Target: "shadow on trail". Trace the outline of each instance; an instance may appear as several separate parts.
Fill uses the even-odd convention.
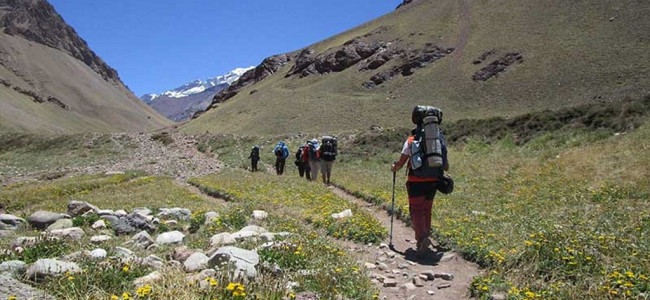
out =
[[[397,254],[402,256],[405,260],[410,261],[416,263],[420,265],[435,266],[440,262],[444,255],[445,251],[434,251],[428,248],[424,256],[417,256],[417,251],[412,248],[409,248],[402,252],[398,250],[393,246],[388,248]]]

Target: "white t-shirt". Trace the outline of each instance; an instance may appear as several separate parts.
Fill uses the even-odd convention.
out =
[[[410,156],[409,145],[408,139],[407,141],[405,141],[403,148],[401,152],[401,154],[405,155]]]

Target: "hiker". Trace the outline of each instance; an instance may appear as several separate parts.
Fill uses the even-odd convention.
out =
[[[273,151],[276,157],[276,159],[275,166],[277,175],[283,175],[286,160],[289,156],[289,152],[288,147],[283,143],[285,142],[280,141],[276,146]]]
[[[308,162],[303,161],[303,149],[304,145],[300,145],[297,150],[295,156],[295,160],[294,164],[298,167],[299,176],[302,177],[305,175],[305,170],[307,165],[308,167]]]
[[[259,153],[259,146],[256,145],[252,147],[251,152],[248,158],[251,159],[251,171],[254,172],[258,170],[257,165],[260,158]]]
[[[320,148],[321,164],[321,170],[323,183],[330,185],[330,180],[332,168],[337,154],[337,139],[333,137],[329,136],[323,136],[322,141]]]
[[[302,150],[301,152],[301,156],[300,160],[304,166],[305,178],[309,181],[311,181],[311,169],[309,161],[309,150],[310,146],[309,145],[310,141],[306,141],[304,145],[301,146]]]
[[[442,133],[438,127],[442,119],[442,112],[438,108],[427,106],[416,106],[412,115],[412,121],[418,126],[412,132],[411,136],[404,143],[399,160],[391,166],[391,171],[395,172],[399,170],[408,162],[407,181],[406,185],[409,202],[409,210],[412,223],[415,233],[417,253],[417,257],[423,257],[431,243],[430,239],[432,204],[438,187],[438,183],[442,182],[444,173],[449,169],[446,144]]]
[[[314,138],[308,144],[308,149],[309,165],[311,169],[311,179],[312,181],[317,180],[321,157],[320,159],[320,147],[318,143],[318,140]]]

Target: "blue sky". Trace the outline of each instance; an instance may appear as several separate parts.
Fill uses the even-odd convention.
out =
[[[268,56],[296,50],[361,24],[392,11],[402,1],[398,0],[331,0],[321,1],[289,0],[281,1],[247,0],[48,0],[55,8],[100,57],[118,71],[121,78],[138,97],[146,93],[156,93],[173,88],[195,79],[204,79],[225,73],[237,67],[256,65]]]

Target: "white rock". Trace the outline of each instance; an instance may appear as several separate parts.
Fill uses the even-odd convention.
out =
[[[244,230],[236,232],[232,234],[231,233],[231,237],[237,240],[251,237],[255,237],[259,235],[259,233],[251,231],[242,231]]]
[[[347,209],[341,212],[332,214],[332,218],[337,219],[339,219],[351,217],[353,216],[352,210],[351,209]]]
[[[248,231],[255,232],[259,234],[265,233],[269,231],[268,230],[262,227],[254,225],[250,225],[241,229],[240,231]]]
[[[73,228],[59,229],[50,231],[50,235],[57,237],[64,238],[70,240],[76,241],[81,239],[85,234],[85,233],[81,228],[75,227],[71,227]]]
[[[185,236],[182,232],[176,231],[172,231],[170,232],[165,232],[157,236],[156,241],[156,243],[163,245],[167,244],[182,243]]]
[[[91,237],[90,242],[94,244],[101,244],[109,241],[113,238],[111,236],[105,235],[99,235]]]
[[[95,249],[89,252],[89,256],[94,259],[103,259],[107,257],[107,251],[103,249],[99,248],[97,249]]]
[[[108,176],[117,175],[121,175],[126,174],[122,171],[109,171],[105,172],[105,175]]]
[[[104,220],[99,220],[92,224],[91,227],[93,229],[102,229],[106,228],[106,224],[105,224]]]
[[[116,257],[123,258],[132,258],[136,257],[135,253],[132,251],[126,248],[120,247],[115,247],[115,253]]]
[[[236,241],[234,237],[233,237],[228,233],[220,233],[211,237],[210,241],[210,245],[213,246],[230,245],[236,243]]]
[[[115,215],[115,212],[111,210],[97,210],[96,214],[100,216],[111,215]]]
[[[72,262],[61,261],[53,259],[39,259],[28,267],[26,272],[26,276],[33,279],[63,274],[69,272],[73,274],[82,271],[77,264]]]
[[[259,220],[266,219],[268,217],[268,213],[264,211],[260,210],[254,210],[253,213],[253,218]]]
[[[116,211],[115,212],[115,216],[120,217],[126,216],[128,213],[124,210],[118,210]]]
[[[141,248],[146,248],[155,243],[154,242],[154,241],[148,233],[147,231],[142,231],[132,237],[130,241],[130,243],[137,246]]]
[[[213,222],[215,220],[219,218],[219,214],[218,213],[213,211],[209,211],[204,214],[205,218],[205,220],[204,224],[208,224]]]
[[[71,219],[60,219],[55,222],[47,227],[47,230],[50,231],[56,230],[69,228],[73,227],[73,223]]]
[[[190,273],[205,269],[207,266],[209,258],[204,254],[200,252],[196,252],[191,255],[187,258],[183,264],[184,266],[184,270],[189,273]]]
[[[151,284],[161,280],[163,279],[163,275],[160,271],[155,271],[151,273],[142,277],[138,278],[134,281],[134,285],[137,286],[143,286],[147,284]]]

